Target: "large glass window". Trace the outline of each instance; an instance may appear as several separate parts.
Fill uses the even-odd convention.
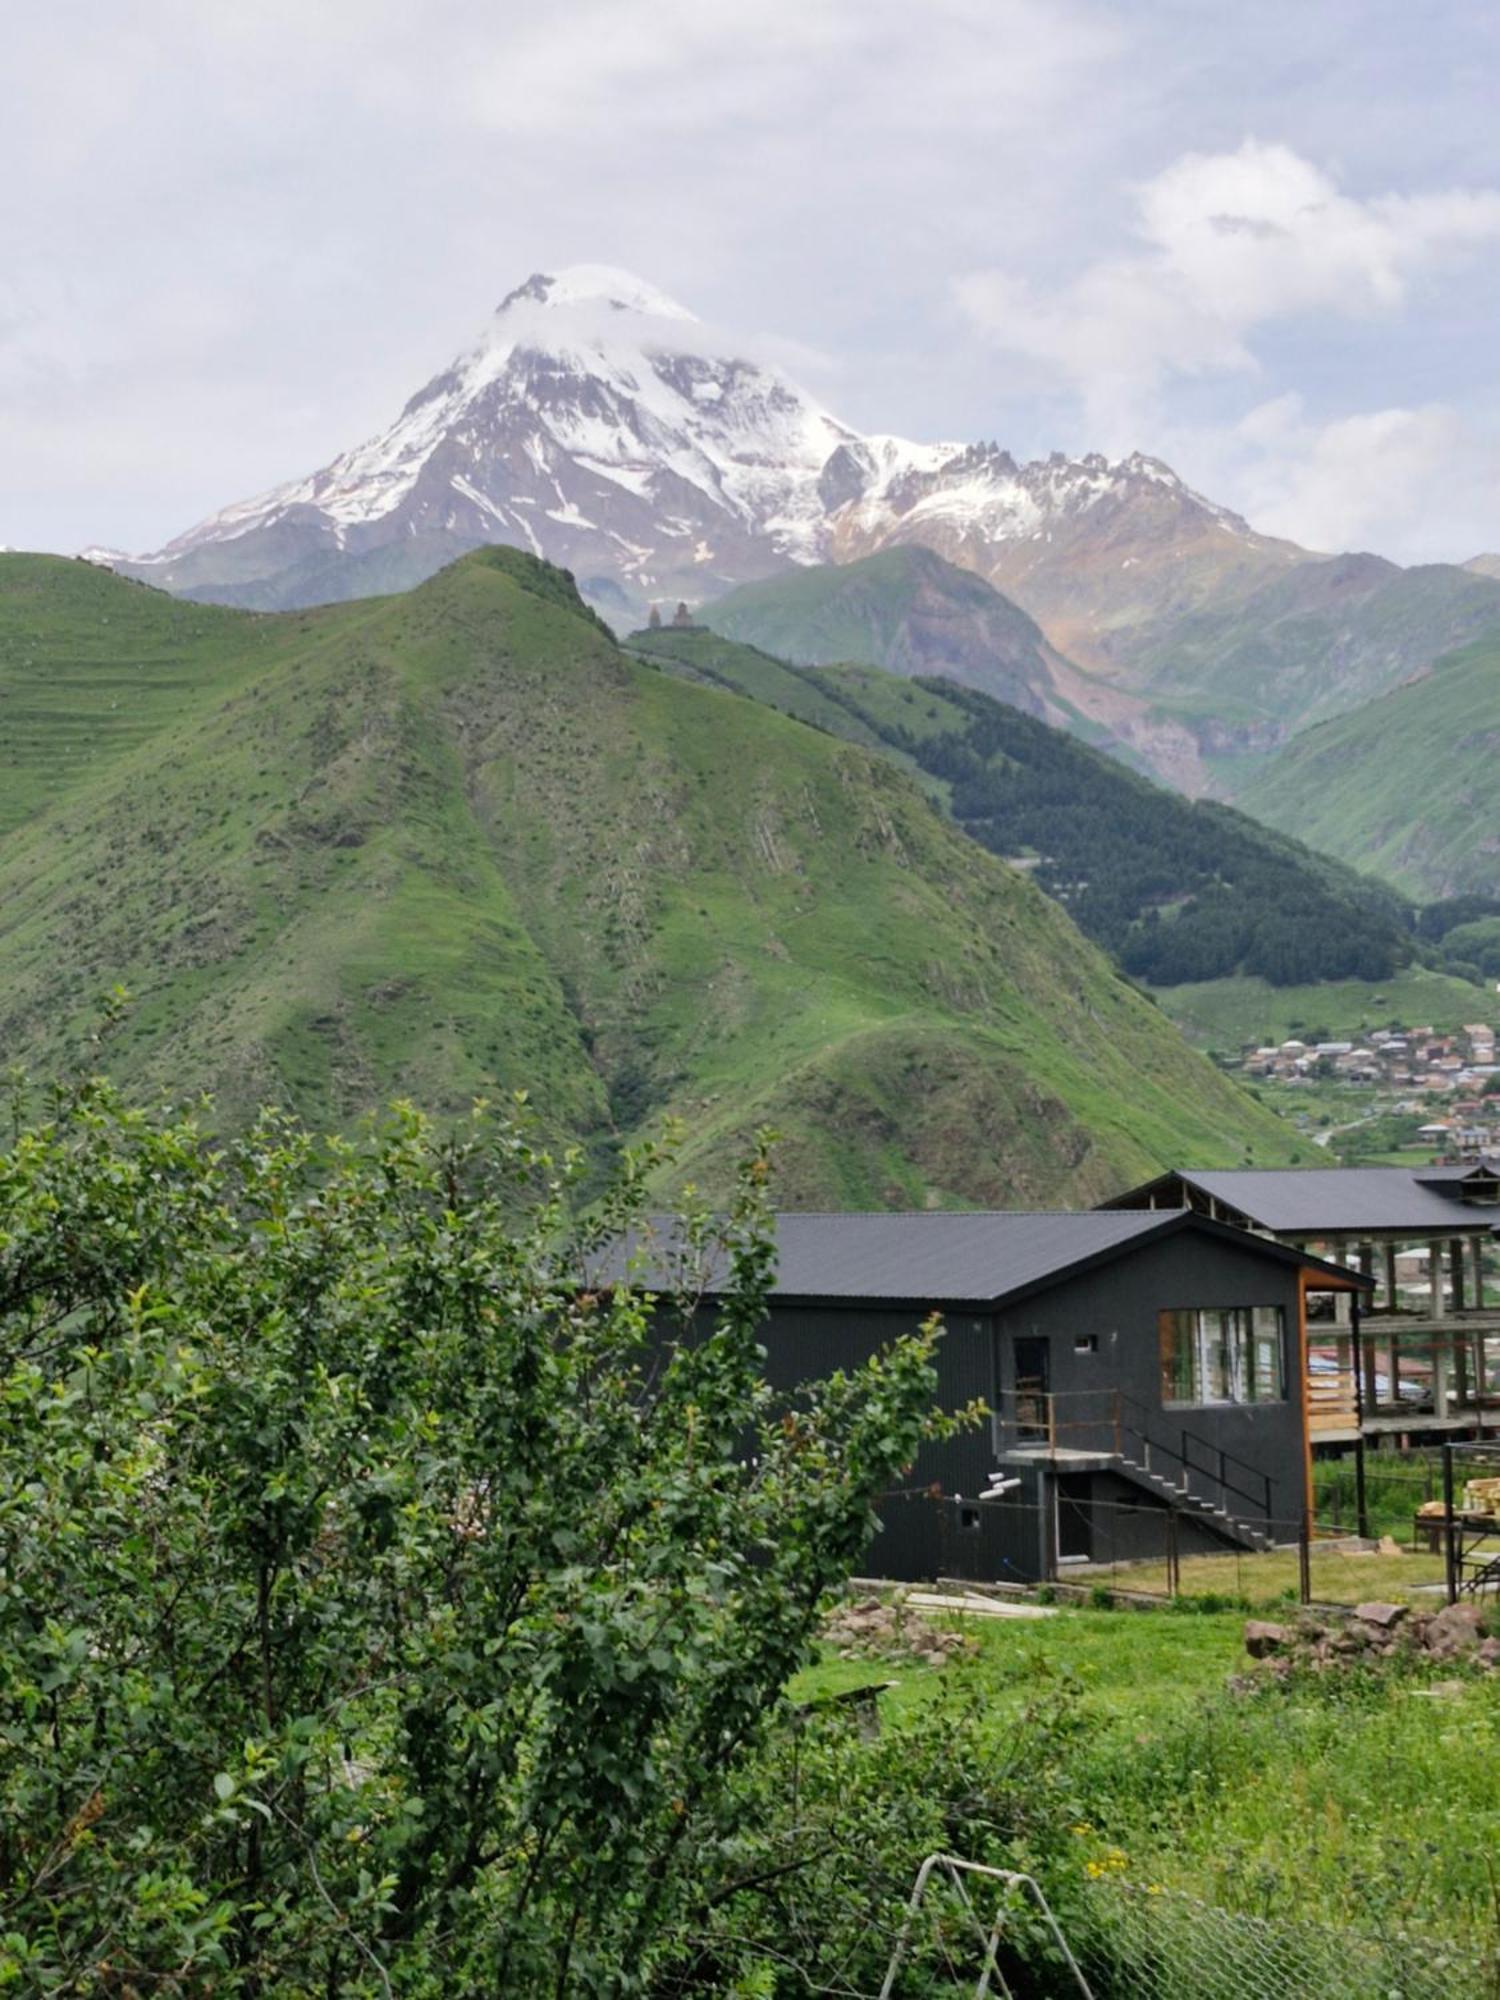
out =
[[[1194,1406],[1272,1402],[1285,1399],[1284,1314],[1279,1305],[1220,1309],[1168,1309],[1159,1314],[1163,1403]]]

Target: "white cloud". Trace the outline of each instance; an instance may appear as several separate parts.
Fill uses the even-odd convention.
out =
[[[867,421],[902,422],[895,400],[914,371],[886,343],[932,349],[931,306],[942,299],[952,231],[1013,245],[1040,229],[1103,133],[1067,122],[1130,37],[1101,0],[761,0],[557,0],[543,8],[460,0],[70,0],[13,12],[0,83],[0,270],[20,284],[25,324],[10,324],[0,296],[0,429],[8,446],[0,540],[154,547],[211,505],[307,470],[389,420],[413,389],[472,337],[483,312],[532,271],[592,260],[624,265],[750,338],[772,328],[840,359],[842,408],[862,365],[883,373]],[[990,190],[1035,172],[1037,190],[1001,217]],[[129,477],[97,445],[103,436],[136,443]]]
[[[1214,496],[1334,541],[1329,523],[1364,520],[1349,409],[1404,414],[1386,446],[1411,453],[1412,521],[1369,525],[1395,553],[1427,546],[1434,521],[1451,525],[1454,550],[1500,540],[1471,407],[1490,392],[1500,286],[1437,287],[1433,273],[1489,246],[1497,231],[1494,194],[1357,195],[1352,189],[1500,185],[1500,135],[1487,89],[1499,33],[1468,0],[1402,10],[1270,0],[1240,10],[1143,0],[555,0],[59,0],[10,8],[0,78],[0,213],[0,542],[155,547],[209,509],[309,469],[376,429],[467,340],[502,294],[534,269],[595,260],[628,266],[765,352],[767,328],[808,345],[774,350],[850,423],[926,436],[996,436],[1021,451],[1138,445],[1167,457]],[[1464,414],[1454,489],[1474,508],[1467,529],[1416,462],[1434,402]],[[1274,438],[1235,429],[1244,407],[1296,387],[1308,406]],[[953,273],[966,271],[967,318],[952,306]],[[1235,145],[1257,129],[1285,143]]]
[[[1322,422],[1309,419],[1300,396],[1290,393],[1254,407],[1229,433],[1224,473],[1259,527],[1317,549],[1398,549],[1407,561],[1453,561],[1479,552],[1479,542],[1500,543],[1500,442],[1494,430],[1444,404],[1376,409]],[[1474,523],[1491,523],[1488,536]]]
[[[1500,238],[1500,192],[1456,190],[1421,196],[1389,195],[1363,200],[1342,193],[1331,177],[1286,146],[1250,139],[1233,152],[1186,155],[1137,190],[1133,229],[1140,248],[1096,260],[1051,293],[1002,270],[979,271],[958,282],[959,303],[997,348],[1016,355],[1081,397],[1100,443],[1115,444],[1155,419],[1160,391],[1175,378],[1260,370],[1251,336],[1271,323],[1306,316],[1337,319],[1395,312],[1407,301],[1414,281],[1430,267]]]

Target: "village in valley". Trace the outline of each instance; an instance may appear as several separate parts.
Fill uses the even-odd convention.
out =
[[[1500,1152],[1500,1075],[1494,1026],[1473,1021],[1452,1032],[1439,1032],[1430,1024],[1404,1025],[1394,1022],[1347,1039],[1289,1038],[1279,1043],[1252,1043],[1223,1064],[1257,1085],[1271,1088],[1279,1105],[1320,1145],[1339,1157],[1362,1163],[1406,1163],[1434,1159],[1476,1159]]]

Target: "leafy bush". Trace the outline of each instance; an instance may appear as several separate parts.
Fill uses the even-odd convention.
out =
[[[483,1113],[452,1143],[407,1110],[357,1144],[322,1142],[275,1116],[219,1151],[188,1120],[127,1109],[103,1083],[60,1096],[0,1157],[0,1980],[23,1992],[433,1996],[640,1991],[704,1881],[702,1854],[742,1822],[746,1765],[810,1647],[820,1597],[852,1569],[871,1529],[870,1496],[891,1484],[931,1427],[933,1327],[802,1396],[776,1401],[761,1380],[757,1340],[769,1270],[762,1155],[749,1162],[718,1253],[730,1273],[716,1317],[688,1340],[690,1300],[658,1322],[638,1289],[599,1282],[608,1246],[639,1218],[646,1158],[631,1158],[586,1227],[569,1216],[570,1166],[554,1169],[512,1125]]]
[[[1045,1874],[1054,1889],[1064,1889],[1084,1868],[1084,1850],[1067,1829],[1076,1816],[1068,1775],[1068,1752],[1081,1727],[1075,1690],[1058,1682],[1004,1731],[996,1730],[986,1683],[971,1669],[949,1668],[928,1703],[869,1741],[845,1708],[829,1706],[809,1713],[775,1739],[735,1786],[734,1807],[716,1840],[702,1849],[696,1900],[685,1912],[676,1955],[657,1975],[660,2000],[712,1993],[876,1993],[898,1936],[918,1864],[931,1852],[951,1852],[993,1866]],[[971,1991],[980,1958],[968,1927],[955,1925],[937,1893],[913,1933],[900,1991],[913,1997]],[[1008,1930],[1006,1972],[1025,1964],[1028,1993],[1049,1993],[1050,1946],[1019,1908]]]

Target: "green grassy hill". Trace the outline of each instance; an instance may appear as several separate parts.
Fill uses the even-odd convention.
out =
[[[1404,570],[1374,555],[1354,554],[1299,564],[1218,610],[1197,612],[1171,623],[1147,658],[1145,675],[1150,694],[1170,706],[1179,702],[1232,750],[1237,732],[1255,749],[1268,727],[1287,734],[1352,708],[1429,668],[1438,656],[1488,630],[1500,628],[1500,581],[1453,565],[1426,565]]]
[[[1416,896],[1494,895],[1500,872],[1500,791],[1496,755],[1500,740],[1500,638],[1499,634],[1444,657],[1428,675],[1296,737],[1248,783],[1240,799],[1247,810],[1328,851],[1371,869]]]
[[[215,1093],[225,1122],[273,1100],[340,1124],[397,1094],[452,1112],[476,1094],[527,1087],[545,1127],[602,1153],[677,1113],[690,1133],[681,1170],[715,1191],[758,1123],[782,1129],[782,1197],[794,1203],[1042,1202],[1093,1196],[1172,1158],[1283,1160],[1294,1143],[1283,1127],[1199,1058],[1044,896],[949,827],[889,760],[734,695],[686,683],[626,657],[557,571],[504,548],[473,554],[405,596],[270,616],[198,607],[60,558],[0,556],[0,797],[0,1050],[44,1072],[75,1056],[112,981],[136,993],[110,1062],[130,1086]]]
[[[1058,656],[1035,621],[981,578],[921,546],[897,546],[847,564],[804,567],[741,587],[702,609],[698,615],[720,635],[760,648],[780,659],[811,667],[860,660],[903,675],[938,675],[981,690],[1029,714],[1066,720],[1086,735],[1103,734],[1078,714],[1061,683],[1078,678],[1076,670]]]
[[[1156,990],[1159,1001],[1195,1045],[1223,1052],[1237,1051],[1247,1043],[1278,1043],[1290,1037],[1315,1041],[1354,1038],[1376,1028],[1430,1024],[1439,1032],[1450,1032],[1488,1013],[1485,997],[1470,981],[1414,964],[1381,981],[1342,981],[1275,987],[1260,979],[1235,977]]]
[[[918,775],[934,798],[985,848],[1028,866],[1036,881],[1134,976],[1160,986],[1246,975],[1291,984],[1320,979],[1386,979],[1412,957],[1411,912],[1399,894],[1216,802],[1185,800],[1063,732],[969,688],[934,679],[904,679],[873,666],[797,668],[710,632],[640,634],[632,644],[677,672],[733,689],[863,743],[878,743]]]

